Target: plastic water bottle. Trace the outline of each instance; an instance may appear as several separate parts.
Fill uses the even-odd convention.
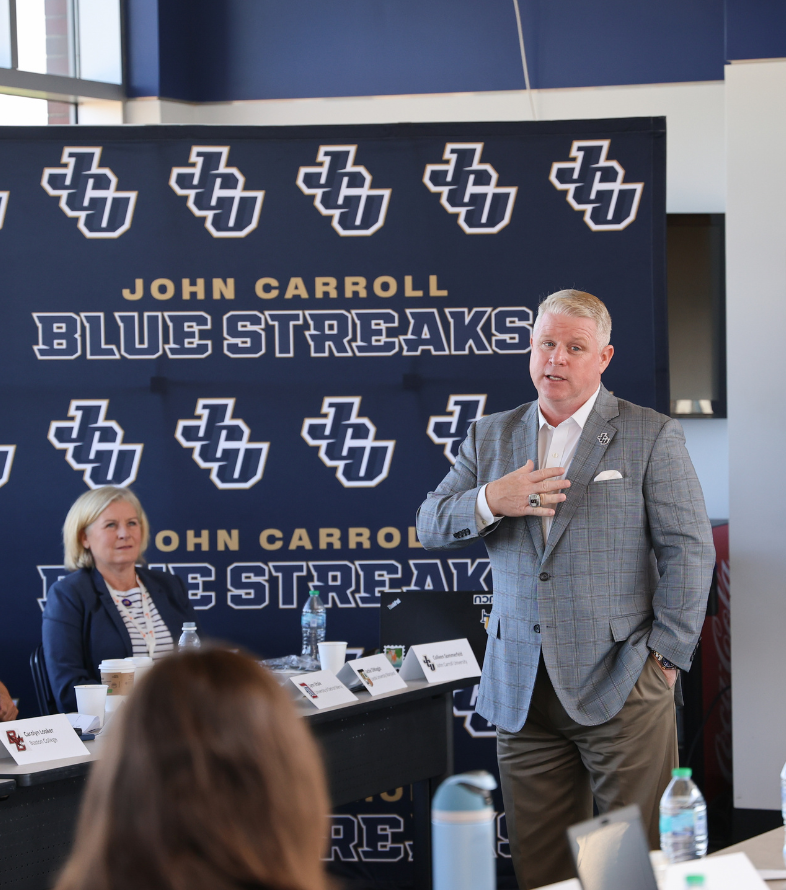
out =
[[[178,642],[178,650],[198,649],[201,645],[199,637],[196,631],[196,624],[193,622],[185,622],[182,627],[182,632]]]
[[[490,792],[498,786],[494,777],[486,771],[473,771],[450,777],[441,784],[433,799],[431,819],[432,823],[433,890],[494,890],[496,883],[495,847],[496,841],[496,816]]]
[[[700,791],[691,778],[692,772],[690,768],[677,768],[672,771],[672,779],[661,798],[660,807],[660,847],[671,863],[700,858],[706,855],[708,842],[706,804]]]
[[[319,660],[318,643],[326,640],[326,612],[317,590],[309,590],[309,597],[304,606],[301,615],[302,645],[302,656],[307,656],[317,661]]]
[[[781,784],[781,792],[782,814],[784,825],[786,828],[786,764],[785,764],[780,774]],[[783,852],[784,864],[786,864],[786,829],[785,832]]]

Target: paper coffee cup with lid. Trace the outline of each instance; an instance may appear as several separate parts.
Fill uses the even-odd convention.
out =
[[[154,663],[153,659],[148,656],[134,656],[123,659],[126,663],[133,665],[135,669],[135,681],[140,679],[153,667]]]
[[[117,659],[105,659],[98,665],[102,684],[108,687],[107,697],[124,696],[129,694],[133,687],[135,671],[135,665],[124,658]]]

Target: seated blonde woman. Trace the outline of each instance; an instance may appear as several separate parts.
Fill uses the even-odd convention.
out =
[[[82,494],[70,508],[63,527],[64,563],[73,572],[55,583],[48,591],[42,629],[45,663],[54,696],[61,711],[76,711],[74,685],[100,683],[98,665],[105,659],[150,655],[155,661],[172,651],[185,621],[197,621],[182,580],[170,574],[141,567],[149,538],[148,520],[137,497],[127,488],[106,486]]]
[[[138,684],[113,723],[101,757],[92,769],[82,806],[73,853],[54,890],[327,890],[322,860],[328,830],[326,789],[319,754],[303,720],[296,716],[292,703],[273,677],[250,657],[224,650],[185,651],[160,661]]]

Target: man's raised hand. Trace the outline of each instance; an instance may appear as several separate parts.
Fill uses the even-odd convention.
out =
[[[564,468],[558,467],[539,470],[534,470],[534,463],[529,459],[524,466],[487,485],[485,493],[488,507],[495,516],[553,516],[557,504],[567,498],[561,491],[572,484],[566,479],[557,478],[565,474]],[[540,494],[541,506],[536,508],[529,505],[529,494]]]

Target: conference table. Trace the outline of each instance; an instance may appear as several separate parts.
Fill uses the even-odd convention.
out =
[[[332,804],[341,805],[403,786],[413,784],[413,854],[414,886],[420,890],[431,890],[431,852],[430,801],[439,782],[452,772],[452,691],[476,683],[480,678],[474,677],[431,685],[424,680],[408,681],[407,688],[373,697],[365,690],[355,691],[358,701],[318,710],[301,695],[294,701],[297,713],[306,719],[323,751]],[[88,755],[38,765],[18,766],[11,760],[0,760],[0,887],[4,890],[49,890],[71,847],[78,809],[91,763],[100,756],[101,740],[85,742]]]
[[[780,827],[770,831],[723,849],[712,855],[717,855],[741,852],[745,853],[757,870],[784,872],[785,867],[783,851],[784,845],[784,828]],[[786,890],[786,877],[782,880],[766,880],[768,890]]]
[[[743,852],[757,871],[766,878],[766,890],[786,890],[786,878],[772,880],[771,875],[775,873],[784,873],[785,869],[783,852],[785,835],[783,826],[714,852],[708,858],[718,857]],[[576,878],[542,887],[541,890],[581,890],[581,885]]]

